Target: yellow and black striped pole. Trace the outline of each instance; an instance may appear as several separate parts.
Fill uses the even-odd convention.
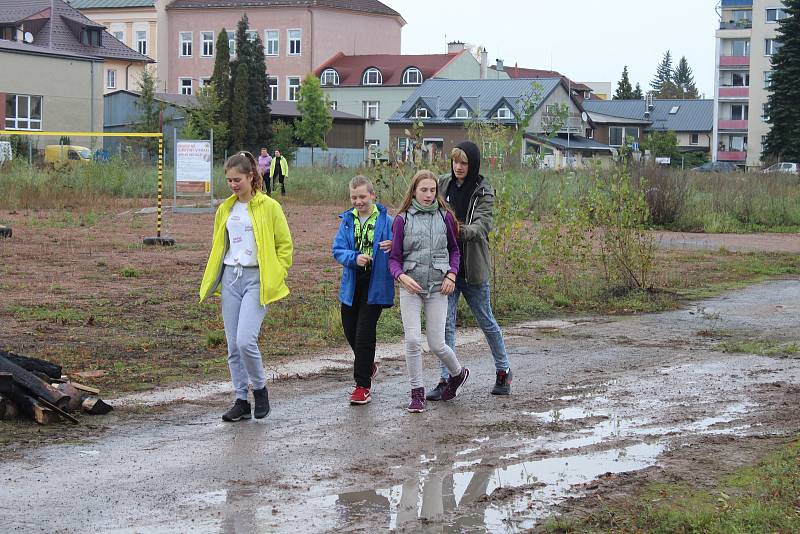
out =
[[[157,210],[157,238],[161,238],[162,214],[163,182],[163,137],[158,137],[158,187]]]

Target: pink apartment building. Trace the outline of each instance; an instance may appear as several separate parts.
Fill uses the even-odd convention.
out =
[[[159,70],[166,73],[166,91],[172,93],[192,94],[200,86],[208,82],[213,72],[216,39],[223,26],[228,33],[230,49],[235,50],[234,38],[237,22],[247,13],[251,35],[260,37],[264,46],[272,100],[296,100],[299,87],[303,77],[339,51],[349,54],[399,54],[401,47],[401,29],[406,24],[400,13],[375,0],[176,0],[166,7],[168,26],[167,37],[170,41],[165,55],[159,55]]]

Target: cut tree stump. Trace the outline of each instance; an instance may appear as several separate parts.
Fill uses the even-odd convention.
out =
[[[4,350],[0,350],[0,356],[5,357],[12,362],[26,370],[33,372],[42,373],[53,379],[60,379],[62,375],[62,367],[47,361],[35,358],[28,357]]]

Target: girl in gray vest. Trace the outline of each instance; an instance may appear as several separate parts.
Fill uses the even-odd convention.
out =
[[[439,193],[437,177],[431,171],[421,170],[413,177],[408,191],[393,224],[393,237],[388,266],[392,275],[400,284],[400,305],[405,337],[405,353],[411,388],[411,401],[407,409],[411,412],[423,412],[425,407],[425,397],[422,367],[421,313],[424,307],[427,338],[430,349],[447,368],[450,376],[441,398],[446,401],[455,398],[459,388],[466,382],[470,371],[460,364],[453,350],[445,344],[444,336],[449,294],[453,292],[460,259],[456,218]]]

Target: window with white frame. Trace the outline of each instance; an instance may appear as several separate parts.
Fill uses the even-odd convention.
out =
[[[402,84],[405,85],[418,85],[422,84],[423,80],[422,73],[418,68],[413,67],[406,70],[403,75]]]
[[[236,39],[234,31],[226,31],[228,39],[229,51],[230,56],[236,56]]]
[[[363,101],[362,103],[363,117],[372,120],[378,120],[380,117],[380,101]]]
[[[457,119],[468,119],[469,117],[469,110],[465,107],[461,107],[457,108],[454,113],[454,118]]]
[[[630,136],[634,142],[638,142],[639,138],[639,127],[609,127],[609,146],[622,146]]]
[[[10,94],[6,94],[6,114],[5,121],[6,129],[23,130],[42,130],[42,96]]]
[[[330,100],[329,103],[331,110],[337,110],[338,106],[338,102],[334,100]]]
[[[762,106],[762,120],[765,122],[769,122],[770,119],[769,114],[769,104],[767,103],[763,103]]]
[[[288,55],[301,55],[301,41],[302,31],[298,29],[293,30],[287,30],[288,38]]]
[[[135,31],[137,50],[141,55],[147,55],[148,48],[147,39],[147,30],[137,30]]]
[[[732,39],[731,42],[731,56],[740,57],[746,56],[750,56],[750,39]]]
[[[496,111],[493,118],[498,119],[511,119],[512,117],[511,112],[509,108],[505,106],[501,106]]]
[[[398,152],[403,156],[410,147],[409,138],[405,137],[401,137],[397,139],[398,145]]]
[[[192,95],[192,78],[179,78],[179,86],[180,94],[185,95]]]
[[[769,39],[765,39],[765,55],[771,56],[777,52],[781,48],[782,44],[775,39],[767,38]]]
[[[428,111],[428,109],[423,106],[420,106],[416,108],[415,113],[415,118],[422,118],[424,119],[429,118]]]
[[[205,32],[201,32],[202,50],[202,57],[212,57],[214,54],[214,33],[211,31],[207,31]]]
[[[750,82],[750,76],[748,72],[731,72],[731,86],[736,87],[748,87]]]
[[[211,85],[212,81],[211,77],[200,77],[199,80],[199,87],[207,87]]]
[[[699,145],[699,134],[697,133],[694,133],[690,134],[690,145]]]
[[[179,32],[180,48],[180,56],[185,57],[192,57],[192,32]]]
[[[246,33],[246,37],[249,42],[255,42],[258,37],[258,31],[256,30],[248,30],[244,33]]]
[[[264,49],[265,55],[270,56],[279,56],[279,30],[265,30]]]
[[[288,101],[297,101],[299,94],[301,82],[300,77],[287,77],[288,97]]]
[[[776,22],[788,16],[787,10],[780,8],[770,8],[766,10],[766,22]]]
[[[772,81],[772,71],[764,71],[763,75],[764,83],[764,88],[768,88],[771,87]]]
[[[381,71],[374,67],[366,70],[362,77],[362,85],[382,85],[383,81]]]
[[[278,87],[279,81],[277,77],[270,76],[266,79],[268,84],[270,101],[278,101]]]
[[[730,106],[731,114],[730,120],[748,120],[749,110],[749,105],[745,104],[733,104]]]
[[[116,69],[107,69],[106,74],[106,89],[116,89]]]
[[[121,23],[112,23],[109,29],[110,33],[118,40],[124,43],[125,41],[125,33],[126,25]]]
[[[322,73],[320,82],[324,86],[338,86],[340,83],[340,78],[338,73],[335,69],[327,68]]]

